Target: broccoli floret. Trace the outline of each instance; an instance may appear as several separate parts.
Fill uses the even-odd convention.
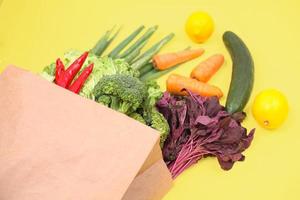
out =
[[[56,70],[55,65],[56,67],[55,63],[53,63],[49,65],[44,68],[42,72],[43,72],[51,76],[55,76],[55,68]]]
[[[150,114],[151,118],[151,127],[159,131],[160,133],[160,146],[163,147],[163,145],[169,134],[170,129],[167,121],[162,114],[155,109],[154,108]]]
[[[160,143],[161,147],[163,146],[164,142],[168,136],[170,130],[169,125],[167,121],[162,114],[158,112],[155,106],[156,102],[161,98],[163,94],[161,91],[159,86],[156,81],[148,81],[147,83],[146,81],[147,91],[147,97],[143,104],[142,111],[143,109],[143,117],[147,124],[160,132]]]
[[[148,81],[147,83],[146,81],[147,91],[148,95],[147,96],[146,103],[148,107],[152,107],[155,106],[156,102],[163,96],[163,94],[160,89],[160,87],[157,83],[156,81]]]
[[[146,122],[142,116],[141,114],[134,112],[135,113],[131,113],[129,116],[134,119],[144,124],[146,124]]]
[[[156,82],[152,82],[142,83],[139,79],[134,77],[130,75],[120,74],[113,75],[109,75],[102,77],[97,84],[94,89],[93,94],[98,102],[103,104],[113,109],[128,115],[132,118],[157,130],[160,132],[160,144],[162,147],[169,133],[169,126],[167,121],[162,114],[158,112],[155,106],[156,101],[163,95],[160,89]]]
[[[144,83],[139,80],[139,79],[134,77],[130,75],[120,74],[113,74],[115,75],[110,75],[102,77],[95,87],[93,93],[97,101],[102,103],[116,110],[125,114],[128,114],[133,112],[139,108],[143,102],[147,95],[147,88]],[[109,101],[107,97],[111,97],[110,98]],[[104,94],[106,97],[102,97]]]
[[[109,106],[111,102],[111,97],[107,95],[104,95],[100,96],[97,100],[97,102],[102,104],[106,106]]]

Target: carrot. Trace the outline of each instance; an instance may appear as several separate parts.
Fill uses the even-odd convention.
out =
[[[199,65],[195,67],[193,71],[191,73],[191,78],[194,78],[198,80],[206,83],[213,75],[217,72],[224,62],[224,56],[220,54],[215,54],[199,64]]]
[[[186,89],[196,94],[203,96],[216,96],[220,99],[223,95],[222,91],[217,87],[215,86],[210,85],[206,83],[201,82],[195,79],[190,78],[181,76],[176,74],[173,74],[168,77],[167,82],[167,91],[168,91],[173,94],[182,95],[187,95],[187,92],[186,92],[182,90]]]
[[[164,70],[174,66],[178,64],[183,63],[198,57],[202,55],[204,53],[204,49],[196,49],[192,50],[186,50],[174,53],[171,53],[156,55],[153,57],[153,62],[157,70]]]

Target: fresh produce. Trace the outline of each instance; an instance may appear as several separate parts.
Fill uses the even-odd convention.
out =
[[[56,68],[57,73],[56,74],[55,83],[60,86],[66,88],[70,85],[76,75],[80,70],[88,55],[88,52],[85,52],[70,65],[66,71],[64,71],[64,66],[62,62],[61,62],[59,58],[56,63],[57,63]]]
[[[152,127],[160,132],[160,143],[161,147],[162,147],[165,141],[165,140],[169,134],[170,130],[168,123],[164,116],[159,112],[158,111],[155,105],[157,101],[161,98],[163,94],[160,89],[159,85],[154,81],[150,81],[144,82],[147,87],[147,97],[142,106],[137,112],[142,115],[147,125]]]
[[[246,129],[240,125],[246,114],[241,112],[231,115],[226,111],[224,107],[219,104],[218,98],[214,97],[202,97],[187,91],[191,95],[187,96],[178,96],[165,92],[163,98],[157,102],[157,109],[165,116],[170,126],[170,133],[163,147],[163,157],[174,179],[186,169],[197,162],[201,159],[208,156],[216,156],[222,169],[227,170],[231,169],[233,165],[236,161],[243,161],[246,157],[241,153],[247,149],[250,145],[254,135],[254,128],[248,135]]]
[[[95,87],[93,93],[97,102],[123,113],[142,123],[143,123],[159,131],[161,135],[161,146],[164,142],[169,133],[169,127],[168,123],[162,114],[158,112],[155,106],[156,102],[162,97],[162,93],[159,87],[156,82],[152,81],[146,82],[142,82],[137,78],[130,75],[120,74],[116,74],[112,75],[107,75],[101,78],[98,83]]]
[[[232,68],[232,74],[230,86],[229,91],[226,102],[226,108],[229,113],[233,113],[238,112],[243,110],[247,103],[250,97],[252,91],[254,80],[254,65],[252,57],[249,50],[243,41],[234,33],[230,31],[228,31],[223,34],[223,41],[231,56],[233,64]]]
[[[100,58],[92,53],[89,53],[83,66],[81,70],[78,74],[80,74],[90,63],[94,63],[94,67],[92,72],[80,91],[79,95],[91,99],[95,99],[93,94],[93,90],[95,86],[103,76],[108,75],[119,74],[123,74],[130,75],[134,77],[139,77],[139,72],[131,68],[129,64],[122,59],[112,59],[106,56]],[[81,55],[81,52],[76,50],[71,50],[62,57],[62,61],[64,65],[68,65],[71,63]],[[52,81],[54,80],[55,72],[55,63],[45,67],[41,75],[47,79],[47,80]]]
[[[137,35],[144,29],[144,26],[143,25],[139,27],[132,33],[114,48],[108,55],[109,57],[113,58],[113,59],[117,57],[120,52],[133,40],[134,40]]]
[[[155,68],[153,63],[151,62],[147,64],[139,70],[140,72],[140,79],[143,81],[147,81],[156,79],[164,75],[169,73],[174,70],[178,68],[182,63],[177,64],[173,66],[163,70],[159,70]],[[189,47],[185,49],[183,50],[186,51],[190,50],[190,47]]]
[[[164,75],[169,73],[174,70],[178,68],[180,64],[177,65],[173,67],[162,71],[154,69],[153,69],[147,73],[140,76],[140,79],[143,81],[147,81],[156,79]]]
[[[165,161],[169,168],[174,178],[190,166],[202,158],[208,156],[216,156],[223,169],[227,170],[231,168],[235,162],[244,160],[243,151],[248,148],[253,138],[254,130],[247,134],[247,130],[240,125],[245,117],[245,113],[241,112],[250,95],[253,82],[253,63],[249,52],[244,44],[237,36],[230,32],[225,33],[223,39],[233,59],[233,73],[229,97],[225,108],[219,104],[219,99],[224,95],[218,87],[206,83],[218,70],[224,62],[224,57],[218,53],[198,65],[192,72],[190,78],[175,74],[169,76],[166,83],[167,91],[163,94],[159,86],[154,80],[170,72],[178,67],[183,63],[203,55],[204,49],[186,50],[180,52],[156,55],[174,36],[173,32],[142,53],[144,47],[158,27],[156,26],[151,27],[137,39],[136,38],[143,30],[145,26],[140,26],[119,43],[107,56],[102,56],[110,44],[117,36],[120,30],[114,31],[114,28],[106,32],[90,52],[81,53],[80,51],[72,50],[68,52],[60,59],[45,68],[42,73],[43,77],[82,96],[93,100],[128,116],[160,132],[160,143]],[[213,30],[213,23],[210,17],[204,13],[194,13],[189,19],[186,27],[194,41],[203,42],[210,36]],[[70,66],[66,71],[63,66]]]
[[[84,97],[92,99],[121,112],[157,130],[161,133],[161,146],[169,133],[169,126],[162,114],[158,112],[155,106],[156,101],[162,96],[159,86],[154,82],[149,79],[142,82],[139,80],[140,74],[138,69],[142,70],[144,66],[148,65],[154,55],[167,43],[173,38],[174,34],[170,34],[152,47],[133,62],[133,66],[139,66],[135,69],[129,65],[133,59],[139,56],[142,48],[156,30],[157,26],[151,28],[130,47],[122,53],[122,51],[138,34],[142,28],[140,27],[117,46],[110,54],[113,58],[106,56],[100,57],[111,42],[117,36],[118,30],[110,39],[111,30],[104,35],[91,51],[98,54],[91,53],[87,56],[82,68],[77,75],[77,77],[84,77],[89,68],[87,64],[94,63],[94,68],[87,80],[78,94]],[[56,71],[54,63],[44,68],[41,75],[53,83],[55,78],[54,76],[61,73],[60,69]],[[64,55],[63,59],[59,63],[67,65],[75,60],[81,54],[80,51],[72,50]],[[117,88],[120,90],[108,91],[106,87]],[[106,89],[97,90],[103,82],[102,87]],[[74,90],[78,90],[78,88],[73,88]],[[150,69],[149,70],[153,69],[153,65]],[[159,77],[159,74],[154,77]]]
[[[103,53],[108,47],[115,38],[116,38],[120,31],[120,29],[118,29],[118,30],[112,37],[111,35],[114,29],[114,28],[108,31],[102,36],[94,47],[91,51],[92,53],[98,56],[101,56]]]
[[[93,69],[93,63],[83,70],[83,71],[80,75],[75,81],[74,78],[82,67],[82,66],[86,59],[88,55],[88,52],[85,52],[70,65],[67,70],[64,69],[64,65],[60,59],[57,59],[56,64],[55,82],[56,84],[73,92],[78,94],[82,87],[85,82],[92,71]]]
[[[141,53],[142,48],[146,45],[147,41],[145,41],[143,42],[135,49],[129,54],[125,57],[124,56],[125,61],[129,63],[130,65],[134,59]]]
[[[195,67],[191,73],[191,78],[193,78],[197,79],[197,80],[205,83],[209,81],[212,76],[217,72],[224,62],[224,56],[220,54],[216,54],[203,61],[196,67]]]
[[[120,55],[116,57],[118,58],[122,58],[126,57],[130,54],[135,50],[141,46],[144,46],[150,38],[155,32],[158,28],[158,26],[152,26],[154,27],[150,27],[139,39],[126,50]]]
[[[182,95],[186,95],[187,93],[184,89],[189,90],[194,93],[203,96],[216,96],[220,99],[223,95],[222,91],[217,87],[215,86],[210,85],[206,83],[203,83],[194,79],[193,79],[175,74],[171,74],[168,78],[166,83],[167,91],[173,94]]]
[[[79,93],[82,87],[87,79],[91,73],[93,69],[94,65],[93,63],[91,64],[83,70],[81,74],[78,77],[68,88],[71,92],[72,91],[77,94]]]
[[[153,107],[153,109],[150,113],[150,117],[151,119],[150,123],[149,123],[151,127],[159,131],[160,133],[160,146],[162,147],[169,134],[170,129],[167,121],[163,115],[155,109]]]
[[[113,75],[108,75],[103,77],[98,83],[95,87],[93,93],[96,99],[96,101],[122,113],[127,114],[134,112],[139,108],[145,99],[147,94],[147,89],[145,85],[137,78],[129,75],[119,74],[115,74]]]
[[[134,61],[131,66],[134,69],[139,69],[149,62],[155,54],[157,54],[163,46],[169,42],[174,36],[173,32],[165,37],[160,41],[154,45],[148,50],[145,52]]]
[[[269,129],[273,129],[277,128],[284,122],[287,117],[289,108],[288,107],[288,103],[286,98],[280,91],[273,89],[269,89],[261,92],[256,96],[252,107],[252,112],[254,117],[259,124],[263,127]]]
[[[151,62],[147,64],[139,70],[140,74],[140,76],[142,76],[150,72],[150,71],[154,69],[153,63]]]
[[[154,69],[152,64],[152,57],[158,53],[162,47],[168,43],[174,36],[173,32],[167,36],[140,55],[143,48],[156,30],[157,30],[158,26],[151,27],[137,40],[132,44],[129,48],[125,49],[136,37],[144,28],[144,26],[140,26],[119,44],[106,56],[102,56],[103,53],[117,36],[121,29],[118,30],[112,35],[114,28],[106,32],[100,39],[93,49],[92,48],[87,58],[87,63],[94,62],[94,69],[87,81],[80,92],[80,95],[91,99],[95,99],[92,93],[93,89],[103,75],[107,75],[119,73],[132,74],[135,78],[140,76],[139,70],[142,76],[147,75],[146,80],[153,80],[171,71],[172,70],[161,73]],[[55,63],[52,64],[44,68],[41,74],[44,78],[51,82],[53,82],[55,78]],[[79,56],[80,51],[72,50],[65,54],[62,63],[66,65],[73,61],[76,56]],[[83,69],[80,72],[88,66],[84,63]]]
[[[199,11],[191,14],[188,18],[185,25],[185,30],[187,34],[194,42],[198,43],[202,43],[206,41],[211,35],[213,33],[214,27],[214,23],[210,15],[204,12],[200,11]]]
[[[128,116],[137,121],[141,122],[142,124],[146,124],[146,122],[141,114],[134,112],[135,113],[130,113]]]
[[[157,70],[165,70],[178,64],[180,64],[191,60],[196,58],[200,56],[204,53],[204,49],[194,49],[192,50],[186,50],[174,53],[160,54],[156,55],[153,57],[153,61],[154,65]]]
[[[64,65],[60,59],[57,59],[56,64],[55,79],[55,81],[57,81],[62,77],[65,70],[64,67],[65,69]]]

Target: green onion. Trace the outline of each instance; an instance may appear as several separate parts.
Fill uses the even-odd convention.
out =
[[[145,81],[145,82],[151,80],[159,78],[164,75],[176,69],[181,65],[179,64],[171,68],[161,71],[153,68],[152,70],[140,76],[140,80]]]
[[[145,42],[140,43],[140,45],[134,50],[124,58],[130,65],[131,63],[135,58],[139,56],[142,48],[146,45],[147,41],[143,41]]]
[[[94,47],[95,48],[91,49],[91,52],[98,56],[101,56],[102,54],[107,48],[110,44],[116,37],[119,33],[121,29],[120,27],[117,32],[110,38],[110,36],[115,28],[114,26],[112,29],[108,31],[102,36]]]
[[[140,49],[137,49],[124,58],[127,63],[129,63],[140,54]]]
[[[108,31],[106,31],[106,32],[98,41],[94,47],[89,51],[93,53],[96,55],[97,55],[102,52],[103,52],[103,49],[107,43],[110,35],[112,31],[112,29]]]
[[[114,40],[118,35],[121,29],[121,26],[116,32],[108,41],[103,50],[100,54],[99,56],[103,55],[102,54]]]
[[[137,35],[144,29],[144,26],[143,25],[139,27],[126,38],[113,49],[108,55],[108,56],[112,58],[116,58],[121,51],[133,40],[134,40]]]
[[[131,53],[143,43],[146,41],[148,41],[153,34],[158,28],[158,26],[154,26],[150,28],[132,45],[120,55],[119,54],[118,58],[123,58],[127,56]]]
[[[149,72],[153,69],[154,69],[153,64],[151,63],[149,63],[144,66],[139,70],[140,74],[140,76],[142,76]]]
[[[135,69],[139,69],[151,60],[153,56],[159,52],[163,46],[169,42],[174,36],[174,33],[172,33],[168,35],[160,41],[154,45],[143,54],[135,61],[134,62],[131,66],[131,67]]]
[[[174,70],[179,67],[179,66],[184,63],[181,63],[170,68],[165,70],[156,70],[153,65],[153,63],[149,63],[140,69],[140,79],[145,81],[150,80],[156,79]],[[183,50],[188,50],[192,47],[188,47]]]

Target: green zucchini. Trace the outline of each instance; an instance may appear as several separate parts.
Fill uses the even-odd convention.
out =
[[[254,78],[254,63],[251,55],[249,50],[243,41],[234,33],[230,31],[228,31],[223,34],[223,41],[228,51],[231,56],[233,65],[232,68],[232,74],[230,86],[228,95],[226,101],[226,109],[229,113],[233,113],[238,112],[243,110],[247,103],[250,97],[253,88]]]

